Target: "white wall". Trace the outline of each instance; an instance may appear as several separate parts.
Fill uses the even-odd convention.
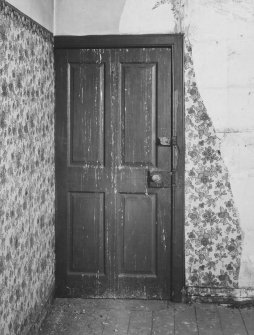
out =
[[[169,33],[174,30],[175,20],[172,13],[170,4],[166,4],[157,8],[156,10],[152,10],[156,1],[154,0],[126,0],[124,9],[121,18],[119,28],[119,32],[125,34],[130,34]]]
[[[119,31],[119,22],[125,0],[74,0],[55,0],[55,35],[78,35],[111,34],[117,34]]]
[[[50,31],[53,32],[53,28],[54,8],[54,0],[8,0],[9,3],[14,6],[22,12],[43,26]]]

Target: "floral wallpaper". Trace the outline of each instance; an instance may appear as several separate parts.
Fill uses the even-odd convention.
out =
[[[186,253],[186,286],[223,287],[237,288],[241,256],[242,235],[237,212],[234,203],[227,170],[220,153],[220,141],[217,137],[214,129],[198,90],[193,66],[191,45],[186,37],[185,44],[185,61],[184,65],[185,75],[185,109],[186,115],[185,119],[186,153],[186,175],[185,179],[186,195],[185,245]]]
[[[34,22],[18,12],[7,3],[0,1],[0,186],[0,331],[0,335],[26,334],[40,312],[42,307],[49,297],[54,285],[54,85],[53,40],[52,35]]]
[[[186,287],[237,288],[239,275],[242,249],[242,233],[240,226],[239,217],[234,202],[227,169],[221,156],[220,147],[220,141],[217,136],[211,120],[199,92],[196,81],[192,53],[192,47],[188,37],[190,27],[186,25],[185,4],[184,0],[155,0],[154,9],[166,3],[170,3],[174,15],[175,23],[175,34],[180,32],[185,34],[184,52],[185,56],[184,65],[185,97],[185,137],[186,147],[185,178],[185,255]]]

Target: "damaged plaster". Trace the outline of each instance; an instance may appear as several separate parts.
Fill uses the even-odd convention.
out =
[[[185,179],[186,209],[185,227],[186,281],[187,286],[224,287],[238,287],[238,280],[240,265],[242,239],[239,221],[232,194],[227,170],[221,157],[220,146],[220,141],[216,135],[213,125],[198,90],[192,59],[192,48],[186,39],[185,44],[185,108],[186,114],[185,118],[186,136],[186,175]]]

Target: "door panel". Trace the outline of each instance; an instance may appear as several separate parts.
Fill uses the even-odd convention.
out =
[[[122,79],[121,95],[122,105],[122,140],[122,161],[123,165],[129,165],[140,166],[151,165],[156,166],[156,156],[155,139],[156,131],[155,126],[156,110],[156,64],[134,63],[121,63],[121,67],[120,71]]]
[[[91,275],[96,275],[97,273],[104,274],[105,270],[105,257],[104,242],[105,238],[104,215],[104,193],[69,193],[70,197],[70,222],[69,220],[70,228],[70,256],[71,254],[70,272],[80,272]]]
[[[57,296],[147,298],[165,299],[169,297],[172,291],[172,214],[172,195],[174,184],[171,185],[170,173],[174,167],[172,146],[163,144],[160,138],[171,139],[173,126],[173,104],[172,47],[155,48],[149,47],[135,48],[72,49],[56,51],[56,81],[57,119],[56,138],[57,159],[56,166],[57,192],[57,267]],[[164,180],[153,180],[154,176]]]
[[[119,250],[121,250],[119,256],[121,264],[119,274],[122,275],[141,276],[157,275],[157,242],[156,233],[157,229],[156,220],[157,217],[156,212],[156,195],[154,194],[149,195],[139,194],[121,194],[122,202],[122,218],[119,223]]]
[[[163,114],[171,115],[171,104],[167,102],[172,90],[171,78],[165,82],[165,73],[170,76],[172,63],[170,48],[161,49],[145,48],[135,49],[119,49],[119,56],[121,83],[121,137],[122,143],[120,155],[122,159],[120,168],[118,172],[120,181],[116,188],[122,193],[117,208],[122,208],[117,217],[117,247],[120,266],[120,273],[118,273],[118,283],[117,294],[133,297],[141,297],[160,298],[169,294],[170,288],[171,263],[170,252],[171,245],[170,241],[171,237],[171,186],[166,192],[164,188],[153,189],[149,187],[149,176],[151,171],[155,173],[163,168],[171,172],[171,147],[168,146],[164,151],[158,151],[157,136],[164,133],[170,137],[171,131],[170,118]],[[159,56],[162,51],[164,55],[162,68],[159,63]],[[170,129],[165,130],[165,124],[157,121],[162,117]],[[158,92],[158,87],[164,85],[164,94]],[[159,256],[167,266],[160,267]],[[159,104],[158,98],[162,100]]]
[[[70,63],[70,121],[70,151],[71,163],[85,163],[91,165],[104,164],[104,64],[80,64]],[[89,144],[93,145],[92,150]]]

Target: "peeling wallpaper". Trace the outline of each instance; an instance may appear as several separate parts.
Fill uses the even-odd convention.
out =
[[[185,189],[186,204],[185,213],[186,213],[185,224],[186,282],[187,286],[224,287],[237,288],[240,268],[242,237],[238,215],[233,198],[227,169],[222,159],[220,149],[220,141],[216,134],[212,123],[198,90],[192,59],[192,47],[186,38],[185,45],[185,92],[186,160]]]
[[[219,295],[230,296],[234,299],[247,299],[253,297],[254,277],[254,251],[253,244],[254,230],[252,210],[254,197],[254,134],[253,130],[254,118],[253,110],[254,94],[254,71],[252,55],[254,51],[254,4],[252,0],[198,1],[200,0],[160,0],[155,2],[154,9],[170,6],[168,21],[170,32],[185,33],[186,51],[185,69],[186,101],[186,187],[186,284],[190,295],[210,296],[220,289]],[[188,93],[190,81],[188,68],[191,69],[200,111],[203,110],[210,121],[210,126],[204,128],[207,145],[211,135],[215,139],[209,144],[212,152],[219,152],[220,159],[215,154],[210,170],[207,164],[204,168],[208,182],[203,187],[201,194],[205,194],[205,203],[201,202],[200,192],[202,183],[197,187],[194,155],[202,159],[202,148],[190,149],[193,141],[192,133],[197,133],[197,124],[200,120],[196,116],[197,109],[190,107],[193,102]],[[205,206],[209,214],[208,218],[201,212],[199,206]],[[214,175],[214,165],[220,165],[220,172]],[[221,209],[225,212],[225,218],[218,217]],[[195,214],[203,215],[195,222]],[[199,197],[198,202],[193,195],[193,190]],[[213,293],[209,293],[206,287],[213,288]],[[199,169],[202,162],[197,160]],[[190,46],[193,52],[187,51]],[[213,218],[211,222],[211,211]]]
[[[121,15],[120,28],[120,33],[148,33],[152,27],[160,21],[161,33],[185,33],[185,75],[186,165],[185,180],[186,184],[185,241],[186,258],[185,262],[186,278],[186,285],[190,287],[202,287],[235,289],[239,287],[239,279],[244,239],[237,206],[232,192],[231,177],[228,172],[228,168],[223,158],[221,144],[221,139],[215,129],[213,120],[206,106],[201,94],[204,90],[204,86],[216,81],[213,96],[211,88],[209,99],[209,109],[212,105],[213,109],[220,117],[223,122],[230,112],[227,105],[217,113],[216,109],[221,104],[218,99],[219,89],[227,98],[228,86],[223,91],[220,86],[224,76],[224,72],[219,72],[227,62],[227,58],[217,58],[221,53],[216,53],[218,48],[221,44],[221,34],[214,35],[214,43],[211,43],[211,32],[215,26],[223,32],[223,40],[227,40],[232,17],[236,20],[235,13],[242,13],[237,24],[240,28],[239,35],[243,28],[242,19],[251,17],[243,7],[241,12],[233,6],[232,0],[218,1],[215,7],[213,1],[207,1],[206,6],[197,1],[177,0],[148,0],[149,4],[141,4],[137,7],[134,0],[127,0],[125,4],[125,12]],[[200,70],[205,53],[199,40],[202,30],[198,29],[202,21],[202,27],[207,28],[206,35],[201,35],[205,42],[204,47],[210,46],[209,50],[214,57],[207,66],[202,68],[203,73],[197,72],[200,77],[196,78],[195,69]],[[205,19],[210,20],[208,25],[201,18],[202,13],[211,15]],[[131,13],[135,9],[135,20],[130,21]],[[168,13],[166,20],[161,14],[162,9]],[[200,92],[199,86],[201,74],[203,79]],[[195,51],[195,58],[192,52],[193,46]],[[213,77],[213,71],[217,74],[216,78]],[[225,76],[232,76],[230,71]],[[236,6],[241,6],[240,0]],[[212,62],[216,57],[217,63]],[[193,23],[193,15],[195,15],[195,20]],[[216,11],[220,12],[219,17]],[[153,16],[149,13],[153,11]],[[214,10],[216,14],[212,16]],[[250,23],[245,27],[250,27]],[[235,81],[232,85],[237,85]]]
[[[32,21],[18,13],[4,2],[0,2],[0,176],[0,327],[0,335],[25,334],[31,324],[35,322],[35,319],[52,291],[54,283],[54,87],[53,44],[52,37],[49,33]]]

